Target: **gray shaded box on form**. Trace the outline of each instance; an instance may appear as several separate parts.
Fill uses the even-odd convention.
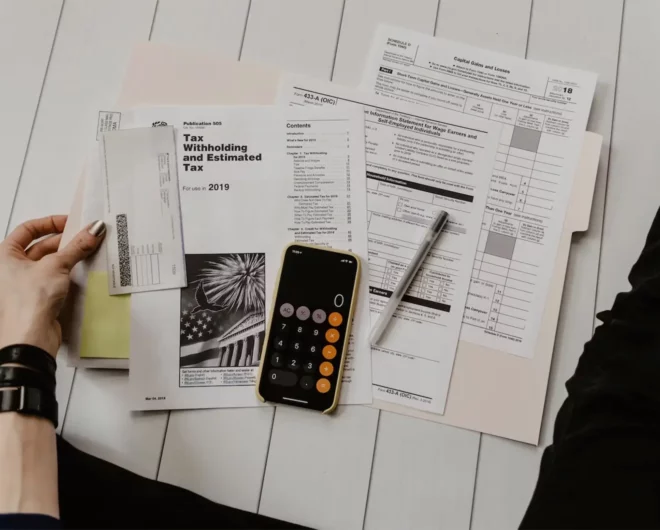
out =
[[[512,147],[532,152],[537,152],[540,141],[541,131],[537,131],[517,126],[514,126],[510,147]]]
[[[509,236],[493,232],[489,232],[486,243],[484,253],[506,259],[512,259],[513,254],[516,241],[516,238]]]

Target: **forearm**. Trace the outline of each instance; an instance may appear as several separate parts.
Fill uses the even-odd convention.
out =
[[[57,423],[57,404],[54,393],[56,365],[54,359],[61,343],[62,333],[58,318],[69,291],[71,270],[94,252],[104,239],[105,224],[98,220],[82,230],[61,249],[61,240],[67,220],[66,216],[52,216],[26,222],[14,229],[0,245],[0,368],[2,378],[2,411],[0,415],[0,514],[33,513],[59,518],[57,453],[54,427]]]
[[[46,419],[22,415],[12,412],[0,414],[0,513],[27,513],[48,515],[59,518],[56,439],[53,424]]]

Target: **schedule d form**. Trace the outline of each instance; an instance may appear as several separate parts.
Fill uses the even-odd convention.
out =
[[[437,413],[443,413],[460,332],[461,324],[489,181],[501,125],[434,109],[423,112],[416,106],[385,99],[322,81],[297,77],[283,79],[279,94],[280,102],[292,105],[342,109],[363,108],[365,123],[370,308],[372,323],[376,320],[413,257],[429,225],[441,208],[450,214],[448,224],[432,249],[390,323],[378,348],[372,350],[373,393],[375,398]]]
[[[455,115],[474,115],[484,122],[502,123],[502,129],[487,200],[465,313],[461,339],[524,357],[533,356],[578,160],[596,83],[596,74],[539,63],[484,50],[398,28],[381,26],[375,34],[361,88],[375,94],[433,108],[451,109]]]

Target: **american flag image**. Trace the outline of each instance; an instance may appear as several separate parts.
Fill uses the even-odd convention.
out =
[[[225,327],[223,323],[222,313],[218,312],[204,311],[193,314],[194,303],[184,301],[182,295],[182,303],[180,321],[180,346],[183,348],[195,344],[208,341],[221,335]]]
[[[228,330],[248,314],[265,310],[265,258],[264,254],[188,254],[186,258],[188,286],[181,290],[180,315],[180,367],[208,366],[213,365],[212,360],[219,357],[218,339]]]

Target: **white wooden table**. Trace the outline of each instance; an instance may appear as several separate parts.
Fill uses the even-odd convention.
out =
[[[549,443],[555,414],[565,395],[564,382],[574,369],[583,344],[592,334],[595,311],[608,307],[617,291],[627,287],[626,274],[638,253],[660,199],[660,135],[659,72],[657,66],[659,1],[649,0],[569,0],[0,0],[0,232],[26,219],[68,210],[79,170],[95,130],[97,110],[112,108],[132,45],[148,40],[193,46],[273,64],[284,69],[356,85],[373,28],[382,21],[528,58],[593,70],[600,78],[588,128],[605,136],[589,232],[574,237],[547,402],[542,444]],[[511,528],[518,524],[533,490],[542,449],[363,407],[345,407],[333,419],[286,408],[266,408],[130,414],[125,404],[127,376],[122,372],[73,370],[60,367],[58,385],[60,405],[67,409],[62,434],[81,448],[144,475],[186,487],[227,505],[324,528],[351,529],[450,528]]]

